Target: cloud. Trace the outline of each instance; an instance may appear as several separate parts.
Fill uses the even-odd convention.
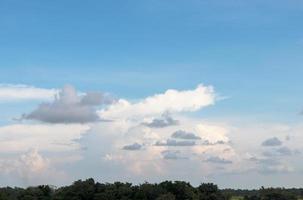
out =
[[[90,127],[86,125],[74,124],[57,124],[53,125],[45,124],[14,124],[0,127],[0,153],[15,153],[22,152],[26,151],[31,148],[34,148],[40,151],[55,152],[66,152],[80,149],[81,147],[77,141],[79,139],[88,131]]]
[[[141,150],[142,146],[141,144],[135,143],[130,145],[126,145],[121,149],[126,150],[131,150],[132,151],[137,150]]]
[[[197,137],[194,133],[183,131],[185,130],[179,130],[175,132],[174,132],[171,137],[173,138],[184,139],[196,140],[200,140],[201,139],[198,135]]]
[[[27,174],[30,170],[30,172],[38,173],[42,172],[48,168],[49,164],[49,160],[47,159],[46,159],[39,154],[37,150],[33,149],[28,152],[20,157],[19,162],[20,166],[17,167],[20,169],[21,169],[23,174]]]
[[[188,116],[186,112],[195,112],[206,106],[212,105],[215,101],[215,94],[211,87],[199,86],[195,89],[182,91],[178,90],[169,90],[161,94],[153,95],[136,102],[127,101],[122,99],[114,102],[106,102],[101,93],[77,93],[73,87],[65,87],[52,103],[45,103],[46,110],[42,113],[48,117],[42,120],[40,114],[37,120],[47,122],[54,118],[51,123],[33,124],[19,124],[0,127],[0,154],[22,153],[30,148],[36,148],[48,165],[55,163],[57,169],[64,169],[73,178],[80,176],[94,176],[102,170],[107,172],[104,176],[104,180],[109,181],[121,178],[126,181],[129,176],[133,181],[155,180],[162,178],[175,178],[180,177],[180,171],[190,164],[191,168],[190,175],[184,173],[184,177],[193,178],[209,174],[213,170],[211,162],[201,162],[201,156],[205,155],[216,156],[228,161],[235,153],[234,149],[227,143],[230,139],[226,136],[230,132],[228,126],[220,122],[211,122],[198,118]],[[79,120],[70,119],[69,109],[76,110],[76,117],[80,113],[79,108],[92,108],[92,112],[96,111],[96,107],[108,103],[113,103],[99,108],[98,118],[113,120],[107,123],[89,123],[85,124],[71,123]],[[205,140],[213,143],[227,142],[223,145],[200,145]],[[177,161],[172,163],[166,160],[179,160],[186,158],[188,162]],[[62,119],[57,116],[62,115],[63,111],[68,114]],[[68,166],[73,170],[67,170],[66,162],[71,162]],[[227,148],[231,148],[227,153],[223,150]],[[41,111],[40,106],[34,111]],[[231,166],[225,164],[225,169]],[[45,167],[46,171],[51,167]],[[126,104],[121,106],[121,102]],[[52,112],[57,112],[55,116]],[[126,178],[125,174],[130,174]],[[82,151],[84,146],[86,150]],[[69,160],[78,160],[76,162]]]
[[[262,142],[262,146],[281,146],[282,144],[282,143],[277,137],[273,137],[273,138],[266,139],[266,140]]]
[[[218,145],[225,144],[228,143],[221,140],[219,140],[215,142],[211,142],[207,140],[205,140],[205,142],[204,140],[202,144],[205,145]]]
[[[218,164],[232,164],[232,162],[233,161],[229,160],[215,156],[213,156],[208,158],[204,161]]]
[[[188,159],[185,157],[180,155],[180,151],[175,151],[165,150],[167,151],[162,151],[161,153],[163,157],[163,159],[170,160],[184,159]]]
[[[99,111],[99,115],[107,119],[132,118],[136,119],[149,116],[155,116],[160,115],[167,112],[171,113],[184,112],[191,112],[196,111],[204,107],[212,105],[215,103],[216,96],[214,91],[212,87],[208,86],[199,85],[196,89],[192,90],[188,90],[180,91],[171,89],[161,94],[157,94],[153,96],[148,97],[136,103],[131,103],[127,100],[121,99],[107,108]]]
[[[61,171],[56,170],[51,164],[51,161],[43,156],[35,149],[31,149],[15,158],[6,159],[4,160],[0,160],[0,170],[2,176],[6,174],[11,178],[15,178],[21,180],[26,186],[34,184],[34,185],[41,184],[47,184],[54,183],[58,177],[63,178],[65,178],[65,174]]]
[[[282,148],[278,148],[277,151],[280,155],[287,156],[293,155],[292,154],[292,150],[287,147],[280,147]]]
[[[270,150],[272,151],[267,151],[263,152],[263,155],[268,157],[283,156],[290,156],[296,151],[292,151],[290,148],[286,147],[281,147],[279,148]]]
[[[56,89],[47,89],[34,87],[32,86],[24,85],[0,84],[0,101],[6,101],[4,102],[11,101],[30,100],[50,100],[54,98],[58,93],[59,91]]]
[[[13,159],[1,160],[1,166],[0,168],[2,172],[8,173],[13,172],[18,173],[21,177],[25,177],[28,174],[39,173],[43,171],[48,168],[49,164],[49,160],[42,157],[35,149],[30,150],[24,154],[20,155],[18,159]]]
[[[82,97],[81,101],[81,105],[96,106],[100,105],[101,104],[110,104],[114,102],[114,99],[109,96],[109,95],[98,92],[88,92]]]
[[[159,141],[156,142],[155,146],[193,146],[197,144],[193,141],[179,141],[172,139],[167,139],[167,140],[163,142]]]
[[[170,116],[167,114],[163,114],[161,118],[157,119],[157,118],[152,120],[151,122],[147,123],[146,122],[142,123],[144,125],[151,128],[162,128],[170,126],[178,125],[179,123],[179,121],[174,119]]]
[[[255,160],[257,161],[259,165],[258,167],[258,171],[263,174],[269,174],[280,173],[284,173],[293,171],[293,168],[286,164],[281,162],[281,161],[276,159],[270,158],[261,158],[263,159],[259,159]]]
[[[198,123],[195,131],[198,135],[203,141],[207,141],[209,144],[224,143],[228,143],[229,141],[229,137],[228,139],[227,134],[228,128],[225,127],[221,125],[221,126],[209,124],[207,123]]]
[[[85,123],[99,121],[100,119],[96,112],[96,106],[100,105],[104,103],[110,103],[110,101],[107,97],[100,93],[92,92],[85,94],[81,96],[77,94],[77,92],[73,86],[66,85],[60,92],[53,102],[49,103],[43,103],[39,105],[37,109],[32,112],[28,114],[23,114],[22,119],[32,120],[36,120],[49,123]]]

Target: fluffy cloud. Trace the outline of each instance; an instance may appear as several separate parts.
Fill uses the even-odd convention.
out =
[[[48,168],[49,162],[49,160],[42,157],[35,149],[31,149],[26,153],[19,156],[20,157],[14,160],[12,159],[2,160],[1,163],[1,171],[8,173],[11,172],[15,172],[17,171],[20,175],[24,176],[23,175],[28,172],[29,173],[33,172],[34,173],[38,173],[43,171]]]
[[[50,100],[54,98],[58,93],[58,89],[49,89],[39,88],[31,86],[25,85],[20,85],[4,84],[0,84],[0,101],[5,101],[24,100]]]
[[[288,172],[294,169],[290,160],[299,155],[294,153],[302,149],[301,144],[303,140],[301,133],[302,127],[291,127],[284,125],[272,125],[264,126],[260,124],[242,128],[245,124],[230,124],[223,121],[217,121],[195,117],[187,112],[195,112],[204,107],[215,103],[215,93],[212,88],[200,85],[196,89],[183,91],[169,90],[161,94],[153,95],[137,102],[133,102],[121,99],[113,102],[100,93],[77,93],[73,87],[66,87],[52,103],[46,103],[46,110],[43,114],[49,114],[54,118],[59,117],[51,112],[56,111],[58,115],[62,115],[64,110],[68,115],[50,124],[19,124],[0,127],[0,154],[21,153],[31,148],[39,150],[38,156],[32,156],[39,164],[35,166],[42,166],[39,171],[50,170],[50,164],[55,164],[62,167],[67,162],[73,163],[71,172],[75,178],[80,174],[84,176],[96,176],[101,170],[108,172],[102,175],[103,180],[110,181],[120,180],[136,181],[183,178],[200,181],[197,177],[205,177],[211,174],[217,174],[220,167],[220,173],[238,173],[247,170],[254,171],[259,174]],[[86,121],[78,118],[77,113],[86,113],[79,108],[90,108],[89,114],[95,113],[96,107],[101,104],[109,104],[99,108],[97,119],[108,119],[108,123],[99,123],[94,114],[92,120],[88,120],[96,123],[81,124],[69,123]],[[271,140],[266,148],[260,148],[260,143],[273,138],[284,138],[288,136],[292,139],[278,140],[282,143],[275,146]],[[17,159],[18,163],[26,163],[25,160],[31,160],[31,156],[25,156],[22,162],[21,157]],[[76,120],[70,117],[71,113],[68,109],[73,109],[76,113]],[[191,167],[182,177],[180,172],[186,167]],[[14,165],[15,161],[5,165]],[[248,159],[248,153],[253,155]],[[26,167],[31,164],[21,164]],[[279,162],[272,162],[278,158]],[[4,164],[0,162],[0,168]],[[50,121],[50,119],[44,120],[39,121]],[[63,122],[67,124],[57,124]],[[67,122],[65,118],[69,118]]]
[[[100,93],[89,93],[82,95],[78,95],[74,87],[66,85],[52,103],[44,103],[40,104],[38,108],[32,112],[28,114],[24,114],[22,118],[30,120],[36,120],[49,123],[81,123],[94,122],[100,120],[99,116],[96,113],[96,106],[100,105],[104,103],[109,103],[111,102],[109,98]]]
[[[99,111],[99,115],[107,119],[132,118],[137,119],[143,117],[160,115],[167,112],[169,113],[184,112],[191,112],[196,111],[204,107],[215,104],[216,95],[212,87],[208,86],[199,85],[196,89],[192,90],[188,90],[180,91],[171,89],[162,94],[157,94],[153,96],[147,98],[139,102],[135,103],[131,103],[127,100],[121,99],[107,108]]]
[[[175,131],[172,135],[171,137],[173,138],[184,139],[196,140],[200,140],[201,139],[198,135],[197,137],[194,133],[183,131],[185,130],[177,130],[179,131]]]
[[[61,181],[66,175],[61,171],[56,170],[51,164],[51,161],[43,156],[35,149],[31,149],[25,153],[20,155],[16,158],[11,158],[3,160],[0,160],[0,167],[1,171],[0,176],[8,175],[11,179],[13,178],[20,179],[23,185],[27,185],[48,184],[56,182],[57,177],[61,177]]]
[[[227,136],[228,129],[224,126],[208,124],[209,123],[199,123],[196,128],[196,132],[201,139],[205,142],[209,143],[210,144],[224,143],[228,143],[230,141],[228,137]]]
[[[174,119],[170,116],[168,116],[170,115],[166,113],[164,114],[163,114],[161,118],[158,118],[154,119],[150,122],[146,122],[142,123],[142,124],[151,128],[162,128],[170,126],[178,125],[179,123],[179,121]]]
[[[282,143],[277,137],[273,137],[273,138],[266,139],[266,140],[262,142],[262,146],[278,146],[282,145]]]

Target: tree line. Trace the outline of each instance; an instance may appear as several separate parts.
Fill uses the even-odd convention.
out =
[[[190,183],[182,181],[166,181],[154,184],[149,183],[145,183],[138,185],[133,185],[130,183],[114,182],[116,183],[102,183],[96,182],[92,179],[74,181],[73,185],[56,188],[46,185],[42,185],[34,187],[22,188],[14,188],[8,187],[0,188],[0,200],[230,200],[237,196],[242,198],[244,200],[295,200],[299,198],[303,195],[303,189],[266,188],[262,188],[258,190],[240,190],[228,189],[220,190],[215,184],[209,183],[203,183],[196,187],[193,187]]]

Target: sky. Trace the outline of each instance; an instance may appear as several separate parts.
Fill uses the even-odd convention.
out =
[[[126,181],[135,183],[158,182],[165,180],[184,180],[196,185],[202,182],[214,182],[222,188],[258,188],[262,186],[301,187],[303,175],[303,94],[302,90],[303,58],[303,2],[299,0],[242,1],[238,0],[133,0],[125,1],[92,0],[88,1],[68,0],[41,1],[37,0],[0,0],[0,186],[25,186],[41,184],[66,185],[76,180],[92,177],[101,182]]]

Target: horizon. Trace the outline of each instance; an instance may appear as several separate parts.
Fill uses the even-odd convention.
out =
[[[129,182],[113,181],[115,182],[106,182],[98,181],[93,178],[83,178],[85,179],[81,179],[75,180],[70,183],[69,183],[62,185],[41,184],[34,185],[20,186],[14,185],[16,186],[11,185],[5,186],[0,186],[0,190],[2,188],[8,187],[15,188],[20,188],[24,189],[29,188],[43,186],[48,186],[56,190],[60,189],[62,187],[67,187],[73,185],[74,183],[79,181],[84,182],[88,180],[93,179],[95,183],[106,184],[110,184],[121,183],[126,184],[128,183],[132,185],[130,186],[138,186],[146,184],[159,184],[167,181],[170,182],[174,183],[179,182],[189,183],[192,187],[199,187],[199,185],[204,184],[213,184],[217,186],[219,186],[215,183],[211,182],[202,182],[198,184],[194,185],[189,182],[184,181],[180,180],[166,180],[158,182],[147,182],[147,181],[140,183],[136,183],[136,184]],[[222,188],[218,187],[219,190],[246,190],[250,191],[259,190],[263,188],[266,189],[273,189],[292,190],[290,189],[302,190],[303,188],[303,187],[267,187],[261,186],[258,188]]]
[[[302,188],[303,170],[303,94],[302,90],[303,58],[303,2],[298,0],[286,1],[260,1],[247,2],[236,0],[195,0],[181,1],[161,0],[101,1],[93,0],[88,2],[74,1],[1,0],[0,6],[0,186],[23,186],[47,184],[61,186],[70,184],[76,180],[90,177],[101,182],[121,181],[137,184],[146,181],[154,183],[166,180],[178,180],[197,185],[203,182],[212,182],[223,188],[250,188],[271,187]]]

